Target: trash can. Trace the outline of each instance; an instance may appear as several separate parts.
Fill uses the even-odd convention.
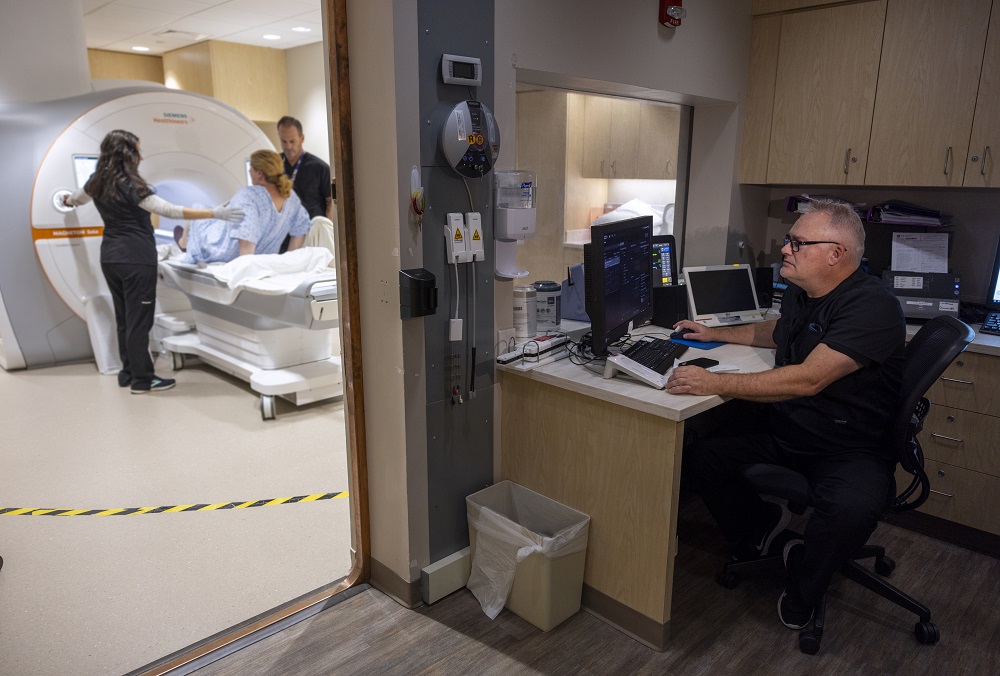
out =
[[[472,557],[471,573],[467,586],[480,602],[485,613],[493,620],[504,606],[543,631],[548,631],[570,617],[580,609],[590,517],[511,481],[502,481],[466,498]]]

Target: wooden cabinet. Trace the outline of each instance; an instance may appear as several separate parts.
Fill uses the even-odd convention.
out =
[[[658,179],[676,178],[680,112],[678,107],[598,96],[587,96],[585,101],[582,176],[586,178],[629,179],[639,178]]]
[[[782,15],[766,180],[771,183],[855,184],[863,183],[878,76],[882,29],[887,1],[881,0]]]
[[[1000,0],[954,0],[945,7],[935,0],[875,0],[810,7],[815,3],[805,0],[755,0],[753,9],[755,15],[753,26],[750,79],[744,118],[741,181],[749,183],[897,186],[1000,187],[1000,172],[993,164],[1000,142]]]
[[[970,187],[1000,187],[1000,172],[995,153],[1000,152],[1000,3],[995,0],[987,39],[979,85],[977,101],[963,185]]]
[[[959,186],[963,184],[992,0],[952,0],[945,9],[938,0],[891,0],[886,18],[868,165],[865,181],[868,185],[927,186]]]
[[[933,492],[920,511],[992,533],[1000,535],[1000,455],[995,441],[1000,437],[1000,396],[995,389],[1000,376],[1000,357],[965,352],[957,358],[927,394],[932,406],[924,425],[920,438],[926,461],[925,466]],[[897,474],[897,484],[900,489],[909,478],[899,470]]]

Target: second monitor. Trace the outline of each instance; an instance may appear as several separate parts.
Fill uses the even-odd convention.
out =
[[[747,264],[685,267],[683,271],[689,300],[690,317],[693,321],[709,326],[735,325],[763,321],[764,314],[759,305],[753,277],[753,272]]]

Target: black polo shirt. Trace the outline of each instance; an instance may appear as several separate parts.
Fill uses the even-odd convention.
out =
[[[899,405],[899,389],[904,365],[905,321],[899,302],[889,288],[879,279],[858,270],[827,295],[810,299],[800,287],[790,284],[783,296],[781,314],[773,334],[776,345],[775,366],[801,364],[817,345],[823,344],[857,361],[861,368],[831,384],[817,395],[773,403],[769,406],[771,431],[778,441],[803,451],[828,452],[863,449],[895,457],[890,438],[892,421]]]
[[[304,151],[298,163],[298,170],[282,155],[285,174],[293,179],[293,188],[309,215],[310,219],[319,216],[326,216],[327,210],[326,199],[331,196],[331,186],[330,167],[324,160]]]
[[[104,223],[104,230],[100,253],[100,262],[112,264],[136,264],[157,266],[157,254],[150,212],[138,206],[142,200],[133,186],[122,186],[117,200],[94,199],[94,203]]]

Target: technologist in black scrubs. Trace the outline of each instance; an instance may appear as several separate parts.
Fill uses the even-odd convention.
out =
[[[130,387],[131,394],[142,394],[173,388],[175,380],[156,376],[149,350],[149,334],[154,322],[157,276],[157,256],[151,214],[177,219],[216,219],[237,222],[243,219],[242,210],[223,205],[212,209],[195,209],[174,205],[156,196],[154,190],[137,172],[141,157],[139,138],[124,129],[108,132],[102,141],[96,169],[83,188],[63,198],[65,206],[78,206],[93,200],[104,223],[104,230],[100,253],[101,268],[110,291],[114,305],[119,352],[122,368],[117,377],[120,387]]]

